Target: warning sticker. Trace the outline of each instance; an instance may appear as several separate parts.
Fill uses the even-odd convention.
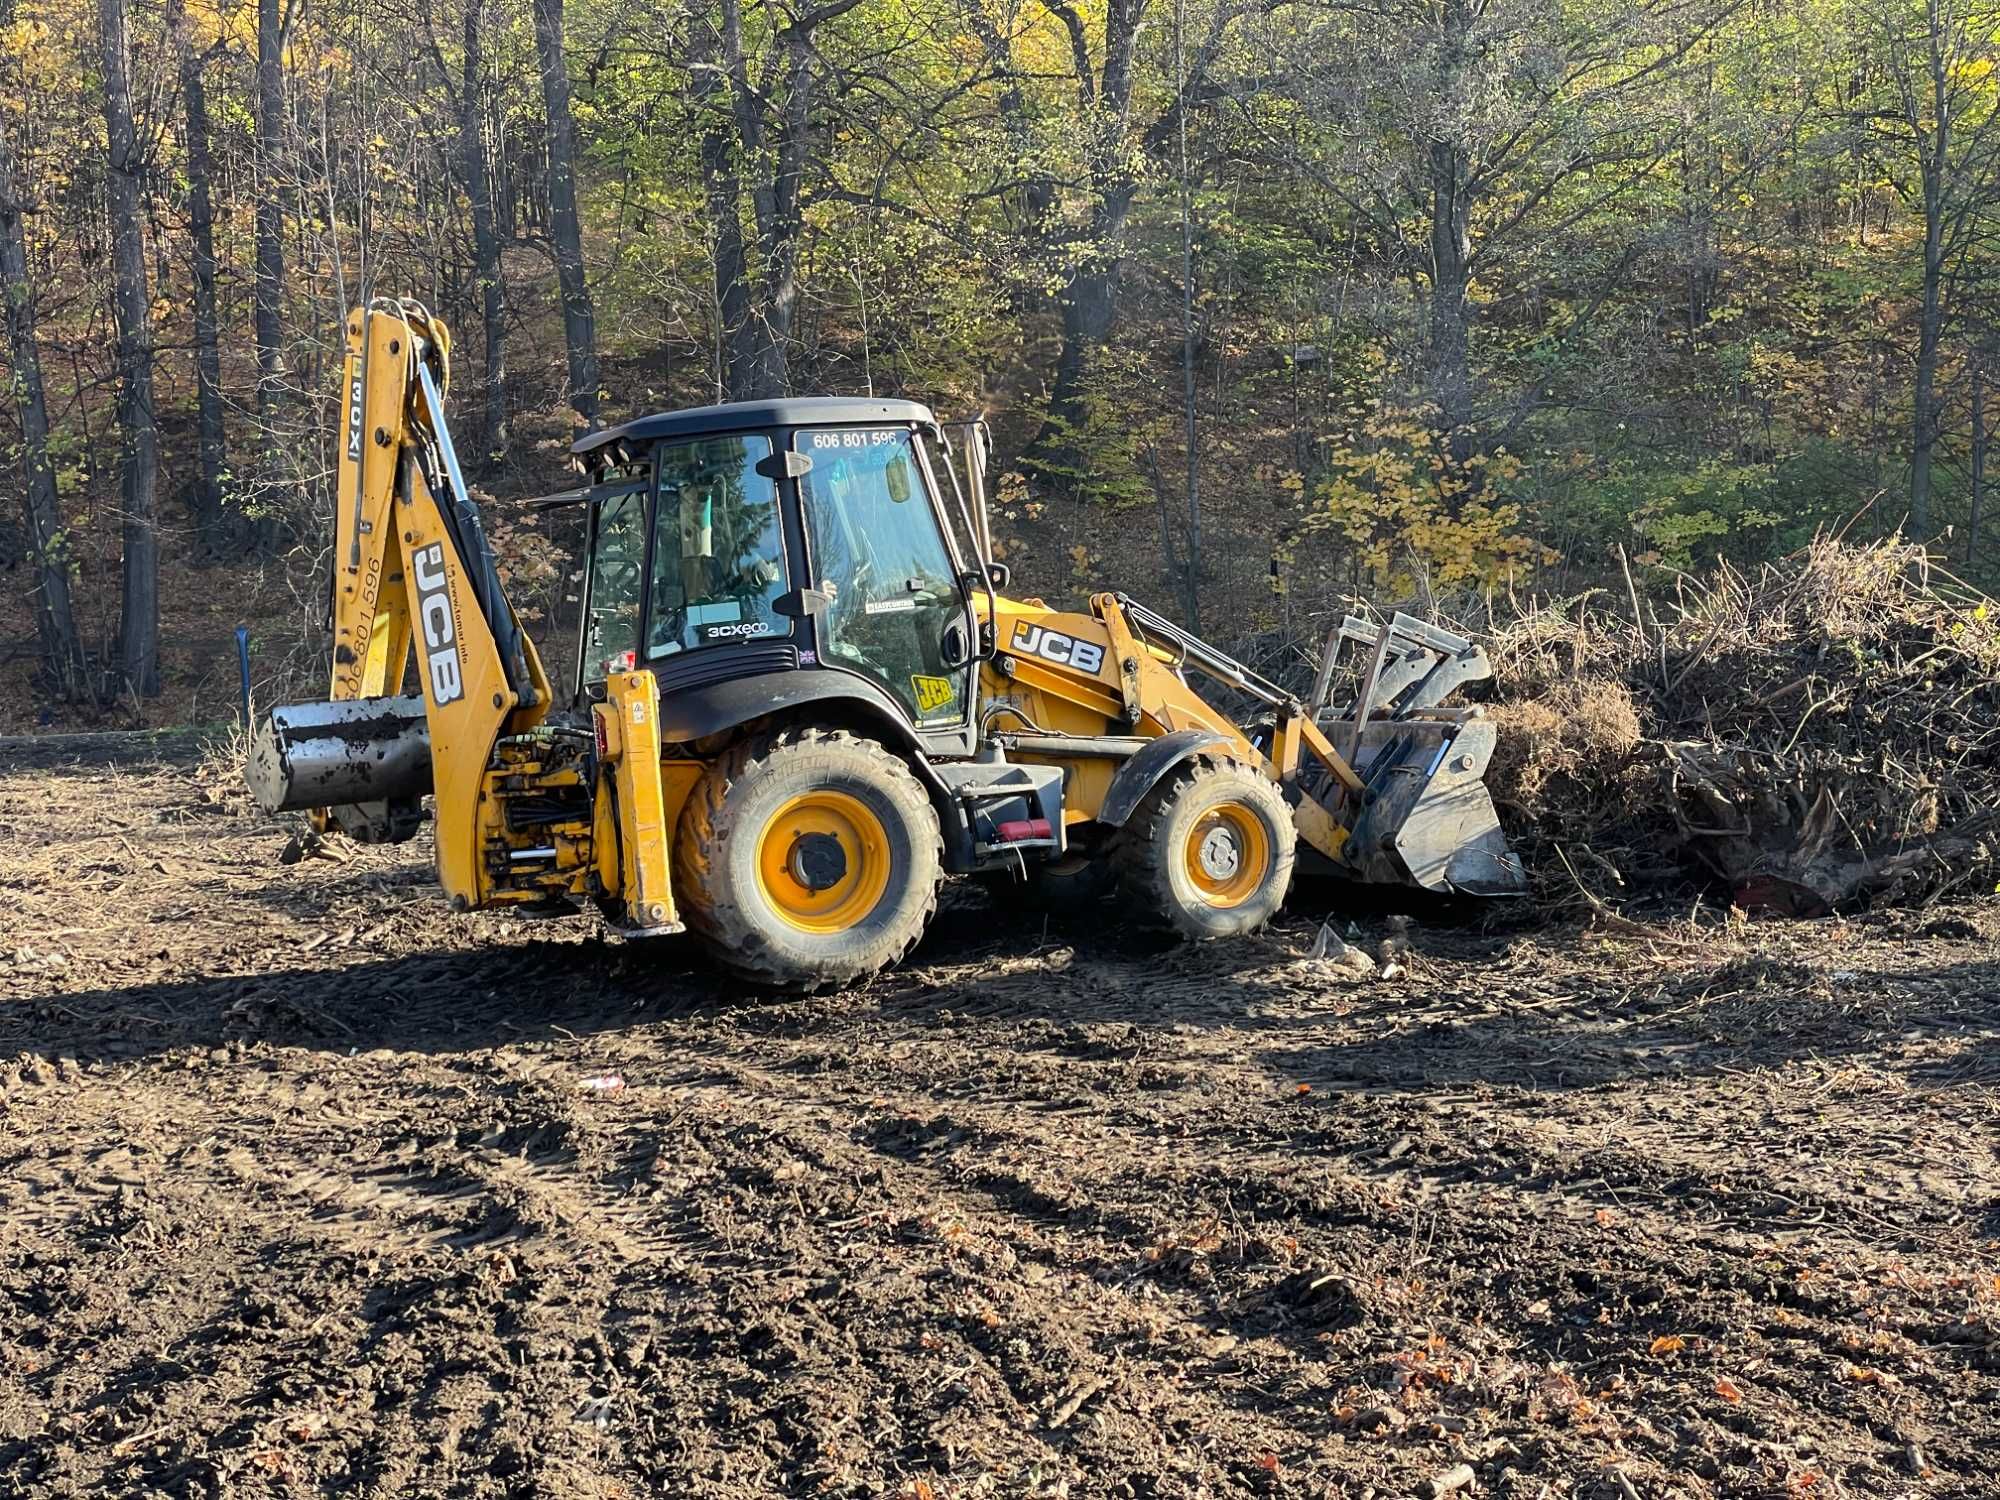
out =
[[[956,698],[956,687],[951,677],[912,675],[911,679],[917,708],[920,714],[931,714],[950,707]]]

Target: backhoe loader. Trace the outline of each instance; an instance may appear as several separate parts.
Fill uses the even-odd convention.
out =
[[[446,424],[450,333],[416,302],[379,300],[348,318],[331,611],[333,663],[329,700],[273,709],[255,733],[247,775],[260,804],[368,842],[410,838],[431,798],[437,875],[453,906],[568,914],[594,905],[614,930],[634,939],[691,930],[723,969],[759,984],[808,989],[854,982],[904,958],[925,930],[946,873],[982,875],[1060,900],[1113,883],[1136,916],[1195,941],[1249,933],[1279,910],[1301,858],[1358,879],[1477,894],[1513,894],[1525,885],[1482,782],[1494,732],[1475,710],[1442,706],[1449,693],[1490,673],[1469,641],[1402,615],[1382,629],[1352,618],[1330,634],[1312,695],[1301,699],[1121,593],[1098,593],[1076,612],[1013,596],[987,532],[984,424],[944,424],[912,401],[825,397],[728,404],[651,415],[582,437],[572,450],[586,483],[544,503],[580,507],[585,551],[572,701],[557,705],[534,644],[507,598]],[[1337,654],[1358,645],[1359,693],[1344,709],[1329,706]]]

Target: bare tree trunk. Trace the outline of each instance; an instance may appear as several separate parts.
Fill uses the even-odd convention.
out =
[[[698,63],[692,82],[693,98],[708,118],[700,139],[700,163],[712,245],[714,297],[717,321],[718,385],[723,400],[741,400],[755,396],[756,337],[752,322],[748,261],[741,217],[742,182],[737,165],[736,116],[728,92],[735,68],[727,49],[730,37],[726,19],[720,30],[695,21],[693,49]]]
[[[125,0],[99,0],[100,37],[104,70],[104,106],[108,146],[107,198],[110,213],[114,271],[113,306],[118,336],[118,405],[122,444],[123,574],[120,645],[121,672],[132,691],[149,697],[159,691],[158,544],[155,521],[155,496],[158,462],[152,379],[152,348],[138,178],[142,167],[132,115],[129,71],[130,49]]]
[[[1971,374],[1971,448],[1970,501],[1965,558],[1969,570],[1976,560],[1982,522],[1988,440],[1986,423],[1983,358],[1975,353]]]
[[[1924,241],[1918,348],[1914,376],[1910,495],[1910,524],[1915,540],[1928,540],[1931,532],[1930,513],[1933,455],[1940,425],[1936,386],[1943,327],[1943,242],[1942,161],[1932,157],[1922,168],[1926,229]],[[1945,131],[1939,128],[1941,157]]]
[[[1058,295],[1062,335],[1047,421],[1029,451],[1073,463],[1068,440],[1057,435],[1084,421],[1089,356],[1107,338],[1115,321],[1119,249],[1136,189],[1125,132],[1131,101],[1134,54],[1148,0],[1109,0],[1105,12],[1102,75],[1093,75],[1081,17],[1067,3],[1054,7],[1070,32],[1080,110],[1095,138],[1088,144],[1089,174],[1095,194],[1085,255],[1076,259]]]
[[[35,606],[43,667],[54,696],[69,702],[91,698],[87,666],[71,606],[68,554],[48,447],[49,421],[36,337],[35,299],[29,279],[23,218],[27,206],[11,142],[4,137],[5,120],[0,116],[0,312],[5,315],[11,359],[12,387],[21,427],[25,512],[37,570]]]
[[[506,443],[506,300],[501,248],[496,228],[485,137],[484,64],[482,45],[483,0],[467,0],[463,28],[463,65],[460,104],[460,161],[467,193],[471,201],[475,258],[481,291],[486,383],[479,438],[479,452],[489,463],[504,451]]]
[[[258,55],[254,101],[258,186],[255,214],[254,334],[258,366],[257,407],[266,453],[276,448],[277,412],[283,401],[284,374],[282,304],[285,277],[282,136],[284,103],[281,0],[258,0],[257,17]]]
[[[535,33],[547,119],[550,215],[564,321],[571,405],[586,428],[596,424],[599,378],[594,336],[594,312],[586,280],[575,184],[577,149],[564,40],[563,0],[533,0]]]
[[[813,81],[811,35],[796,36],[788,43],[787,90],[771,174],[755,181],[752,193],[762,273],[761,317],[756,322],[757,337],[752,378],[756,398],[775,398],[789,393],[791,344],[799,297],[798,252],[802,228],[801,187]],[[739,69],[737,97],[740,116],[755,120],[758,101],[750,89],[747,69]],[[759,135],[744,135],[746,147],[755,139],[761,147],[761,122]],[[736,12],[738,0],[724,0],[726,11]]]
[[[194,51],[183,14],[179,19],[180,68],[186,115],[190,237],[192,241],[193,325],[199,435],[199,471],[192,489],[192,509],[199,553],[213,559],[227,550],[222,479],[227,460],[225,420],[221,384],[212,193],[212,135],[203,75],[208,56]]]
[[[1058,295],[1062,334],[1048,418],[1052,429],[1058,423],[1073,428],[1083,420],[1090,355],[1108,336],[1115,322],[1118,261],[1115,251],[1105,249],[1103,259],[1070,274]],[[1110,192],[1093,217],[1091,239],[1100,246],[1112,246],[1122,234],[1133,193],[1128,187]],[[1039,451],[1052,434],[1047,428],[1032,446]]]
[[[1472,173],[1459,141],[1440,137],[1429,144],[1431,287],[1425,377],[1427,391],[1454,461],[1462,462],[1471,455],[1473,410],[1469,354]],[[1466,62],[1465,43],[1475,20],[1466,0],[1446,0],[1439,22],[1443,30],[1437,87],[1440,98],[1458,95]]]
[[[1188,140],[1184,46],[1185,0],[1174,0],[1173,43],[1177,93],[1178,155],[1181,225],[1183,414],[1185,457],[1185,497],[1188,533],[1188,557],[1184,580],[1185,618],[1189,630],[1200,633],[1200,589],[1202,558],[1202,522],[1200,502],[1200,459],[1196,369],[1197,338],[1195,308],[1193,201]]]

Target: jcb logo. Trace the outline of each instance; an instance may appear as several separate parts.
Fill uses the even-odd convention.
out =
[[[1074,638],[1038,625],[1017,622],[1011,646],[1014,651],[1038,656],[1053,663],[1069,665],[1087,673],[1096,674],[1102,666],[1104,651],[1102,646]]]
[[[419,592],[419,613],[433,704],[439,708],[462,697],[464,691],[442,543],[434,543],[417,550],[412,558]]]

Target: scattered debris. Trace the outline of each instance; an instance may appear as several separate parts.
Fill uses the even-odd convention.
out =
[[[1429,1478],[1418,1487],[1418,1493],[1426,1500],[1436,1500],[1472,1488],[1476,1478],[1475,1472],[1470,1464],[1460,1463]]]
[[[1107,1383],[1105,1377],[1094,1376],[1081,1381],[1051,1414],[1047,1425],[1052,1429],[1059,1429],[1069,1422],[1087,1401],[1104,1388]]]
[[[1378,974],[1376,961],[1358,948],[1352,946],[1335,933],[1330,923],[1322,925],[1305,957],[1325,965],[1329,970],[1355,980],[1371,978]]]

